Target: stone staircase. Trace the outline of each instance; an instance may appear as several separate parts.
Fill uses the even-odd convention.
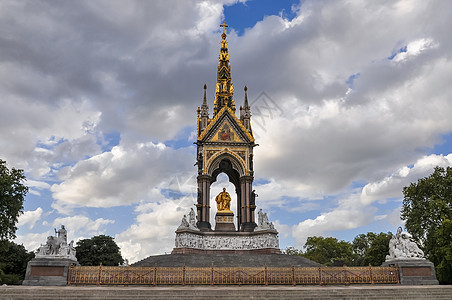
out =
[[[107,299],[111,300],[120,299],[208,299],[281,299],[439,299],[452,299],[452,286],[402,286],[398,285],[370,286],[351,285],[353,286],[237,286],[200,286],[172,287],[168,286],[146,287],[124,287],[114,286],[102,287],[92,286],[76,287],[72,286],[56,287],[0,286],[0,299],[88,299]]]
[[[213,263],[217,267],[261,267],[265,266],[272,267],[290,267],[294,266],[299,267],[318,267],[319,264],[301,256],[281,254],[240,254],[242,255],[223,253],[219,252],[216,254],[180,254],[158,255],[150,256],[131,265],[133,267],[154,267],[155,265],[163,267],[180,267],[184,266],[195,267],[211,267]]]

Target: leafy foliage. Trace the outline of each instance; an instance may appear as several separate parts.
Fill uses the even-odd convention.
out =
[[[431,251],[430,258],[435,264],[438,278],[439,282],[451,284],[452,282],[452,221],[447,219],[446,219],[441,226],[435,233],[433,238],[436,244],[436,245]]]
[[[293,247],[287,247],[284,252],[285,254],[290,255],[295,255],[302,256],[303,254],[302,250],[299,250]]]
[[[389,253],[389,242],[392,236],[392,232],[376,234],[372,232],[368,232],[367,234],[360,234],[354,238],[352,244],[354,253],[359,256],[356,263],[360,266],[368,266],[366,265],[380,266],[385,260],[386,255]]]
[[[336,238],[328,237],[327,238],[314,236],[315,237],[308,237],[307,241],[304,247],[306,250],[303,256],[324,265],[329,266],[338,266],[347,265],[351,266],[355,265],[356,255],[353,253],[353,249],[351,244],[345,241],[338,241]]]
[[[0,240],[15,239],[15,233],[17,229],[16,225],[19,216],[23,211],[23,204],[25,196],[28,192],[28,188],[22,182],[26,180],[22,170],[13,168],[9,170],[5,161],[0,159]]]
[[[19,281],[24,279],[25,274],[28,261],[29,261],[35,256],[33,252],[27,252],[23,245],[18,245],[13,242],[4,240],[5,241],[0,241],[0,284],[17,284]]]
[[[452,167],[445,169],[440,167],[436,167],[431,175],[425,178],[419,179],[417,183],[412,183],[407,187],[403,188],[404,199],[401,214],[401,218],[406,221],[406,227],[416,240],[420,241],[423,246],[428,243],[429,234],[433,234],[442,224],[444,219],[452,220]]]
[[[101,263],[106,266],[116,266],[121,263],[121,265],[124,261],[120,253],[120,249],[112,237],[103,235],[94,236],[94,237],[90,239],[84,239],[77,242],[76,251],[76,256],[79,263],[83,266],[95,266]]]
[[[329,237],[308,237],[307,241],[304,247],[307,250],[304,252],[293,247],[286,248],[285,253],[289,255],[296,255],[303,256],[314,261],[327,266],[366,266],[370,264],[374,266],[380,266],[385,260],[385,258],[389,251],[389,241],[392,237],[392,233],[382,233],[376,234],[371,231],[366,234],[360,234],[355,237],[352,243],[344,241],[339,241],[335,238]]]
[[[420,242],[425,254],[435,264],[438,280],[443,283],[452,283],[452,231],[451,225],[452,215],[452,168],[435,167],[434,171],[430,176],[420,179],[416,183],[412,183],[407,187],[403,188],[404,199],[401,214],[401,219],[406,221],[405,227],[412,234],[414,239]]]

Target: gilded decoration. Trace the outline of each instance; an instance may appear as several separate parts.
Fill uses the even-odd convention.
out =
[[[231,130],[229,124],[226,122],[219,132],[218,130],[217,136],[218,140],[223,141],[232,141],[236,140],[233,138],[236,136],[234,132],[234,131]]]
[[[232,212],[230,209],[231,198],[228,192],[226,192],[226,188],[223,188],[223,191],[219,193],[220,194],[216,196],[215,200],[217,204],[217,211],[220,212],[228,212],[228,213]]]
[[[210,141],[213,142],[228,142],[243,143],[246,141],[243,141],[240,137],[240,135],[236,132],[228,121],[224,121],[223,123],[212,137]]]
[[[221,150],[206,150],[206,160],[209,161],[212,156],[216,153],[220,151]]]
[[[227,148],[215,152],[210,158],[210,159],[205,162],[205,167],[204,169],[205,173],[209,173],[209,170],[213,171],[217,166],[213,166],[213,169],[212,166],[216,158],[225,154],[229,154],[236,160],[231,162],[234,166],[236,161],[241,166],[235,166],[237,167],[237,171],[239,171],[239,169],[243,170],[243,174],[240,175],[249,175],[249,171],[246,165],[246,161],[245,161],[236,153]],[[243,150],[243,147],[238,149]]]
[[[178,285],[182,286],[187,285],[270,285],[335,285],[340,284],[344,285],[357,284],[400,284],[397,266],[385,267],[321,267],[269,267],[265,266],[255,267],[217,267],[213,263],[211,267],[189,267],[185,266],[177,267],[145,267],[89,266],[74,266],[69,269],[68,280],[68,285]]]
[[[241,120],[240,120],[236,117],[234,112],[228,107],[224,106],[215,116],[214,118],[210,120],[207,126],[201,133],[198,137],[198,141],[199,141],[205,138],[206,136],[211,130],[215,125],[221,116],[227,111],[233,120],[240,128],[249,140],[249,142],[253,142],[255,141],[253,136],[252,133],[245,128]]]
[[[227,25],[223,22],[223,31],[220,52],[218,59],[217,80],[215,86],[215,95],[212,119],[209,115],[209,107],[206,94],[207,85],[204,85],[204,95],[202,104],[197,111],[197,158],[198,174],[197,181],[198,185],[197,210],[197,226],[203,232],[212,230],[210,222],[210,212],[208,208],[210,201],[210,185],[220,171],[226,173],[236,186],[236,194],[244,197],[237,197],[238,207],[242,207],[241,203],[248,203],[251,194],[246,191],[252,191],[253,171],[253,161],[252,156],[253,148],[256,146],[250,123],[251,113],[247,98],[247,87],[244,88],[245,94],[244,103],[240,110],[240,117],[236,116],[236,109],[233,97],[234,87],[231,78],[231,67],[225,29]],[[239,231],[252,232],[256,226],[254,219],[254,212],[255,206],[249,205],[238,212],[237,225]],[[219,211],[230,210],[230,204],[225,206],[223,196],[218,196]]]

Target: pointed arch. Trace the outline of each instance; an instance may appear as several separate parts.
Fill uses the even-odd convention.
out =
[[[226,150],[226,151],[216,154],[212,159],[208,165],[206,169],[208,175],[216,178],[219,173],[224,172],[230,177],[233,171],[236,171],[239,178],[245,175],[245,167],[241,158],[240,158],[235,154]],[[230,164],[230,168],[228,165],[226,164]]]

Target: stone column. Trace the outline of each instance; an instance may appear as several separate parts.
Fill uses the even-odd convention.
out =
[[[197,225],[200,230],[205,231],[211,231],[210,216],[210,190],[211,176],[205,175],[200,175],[197,177],[198,187],[198,203],[196,204],[197,208],[197,218],[198,220]]]
[[[253,176],[243,176],[240,178],[241,194],[241,218],[240,231],[253,232],[256,225],[254,221],[254,208],[255,210],[254,204],[252,205],[250,201],[251,199],[252,186]]]

